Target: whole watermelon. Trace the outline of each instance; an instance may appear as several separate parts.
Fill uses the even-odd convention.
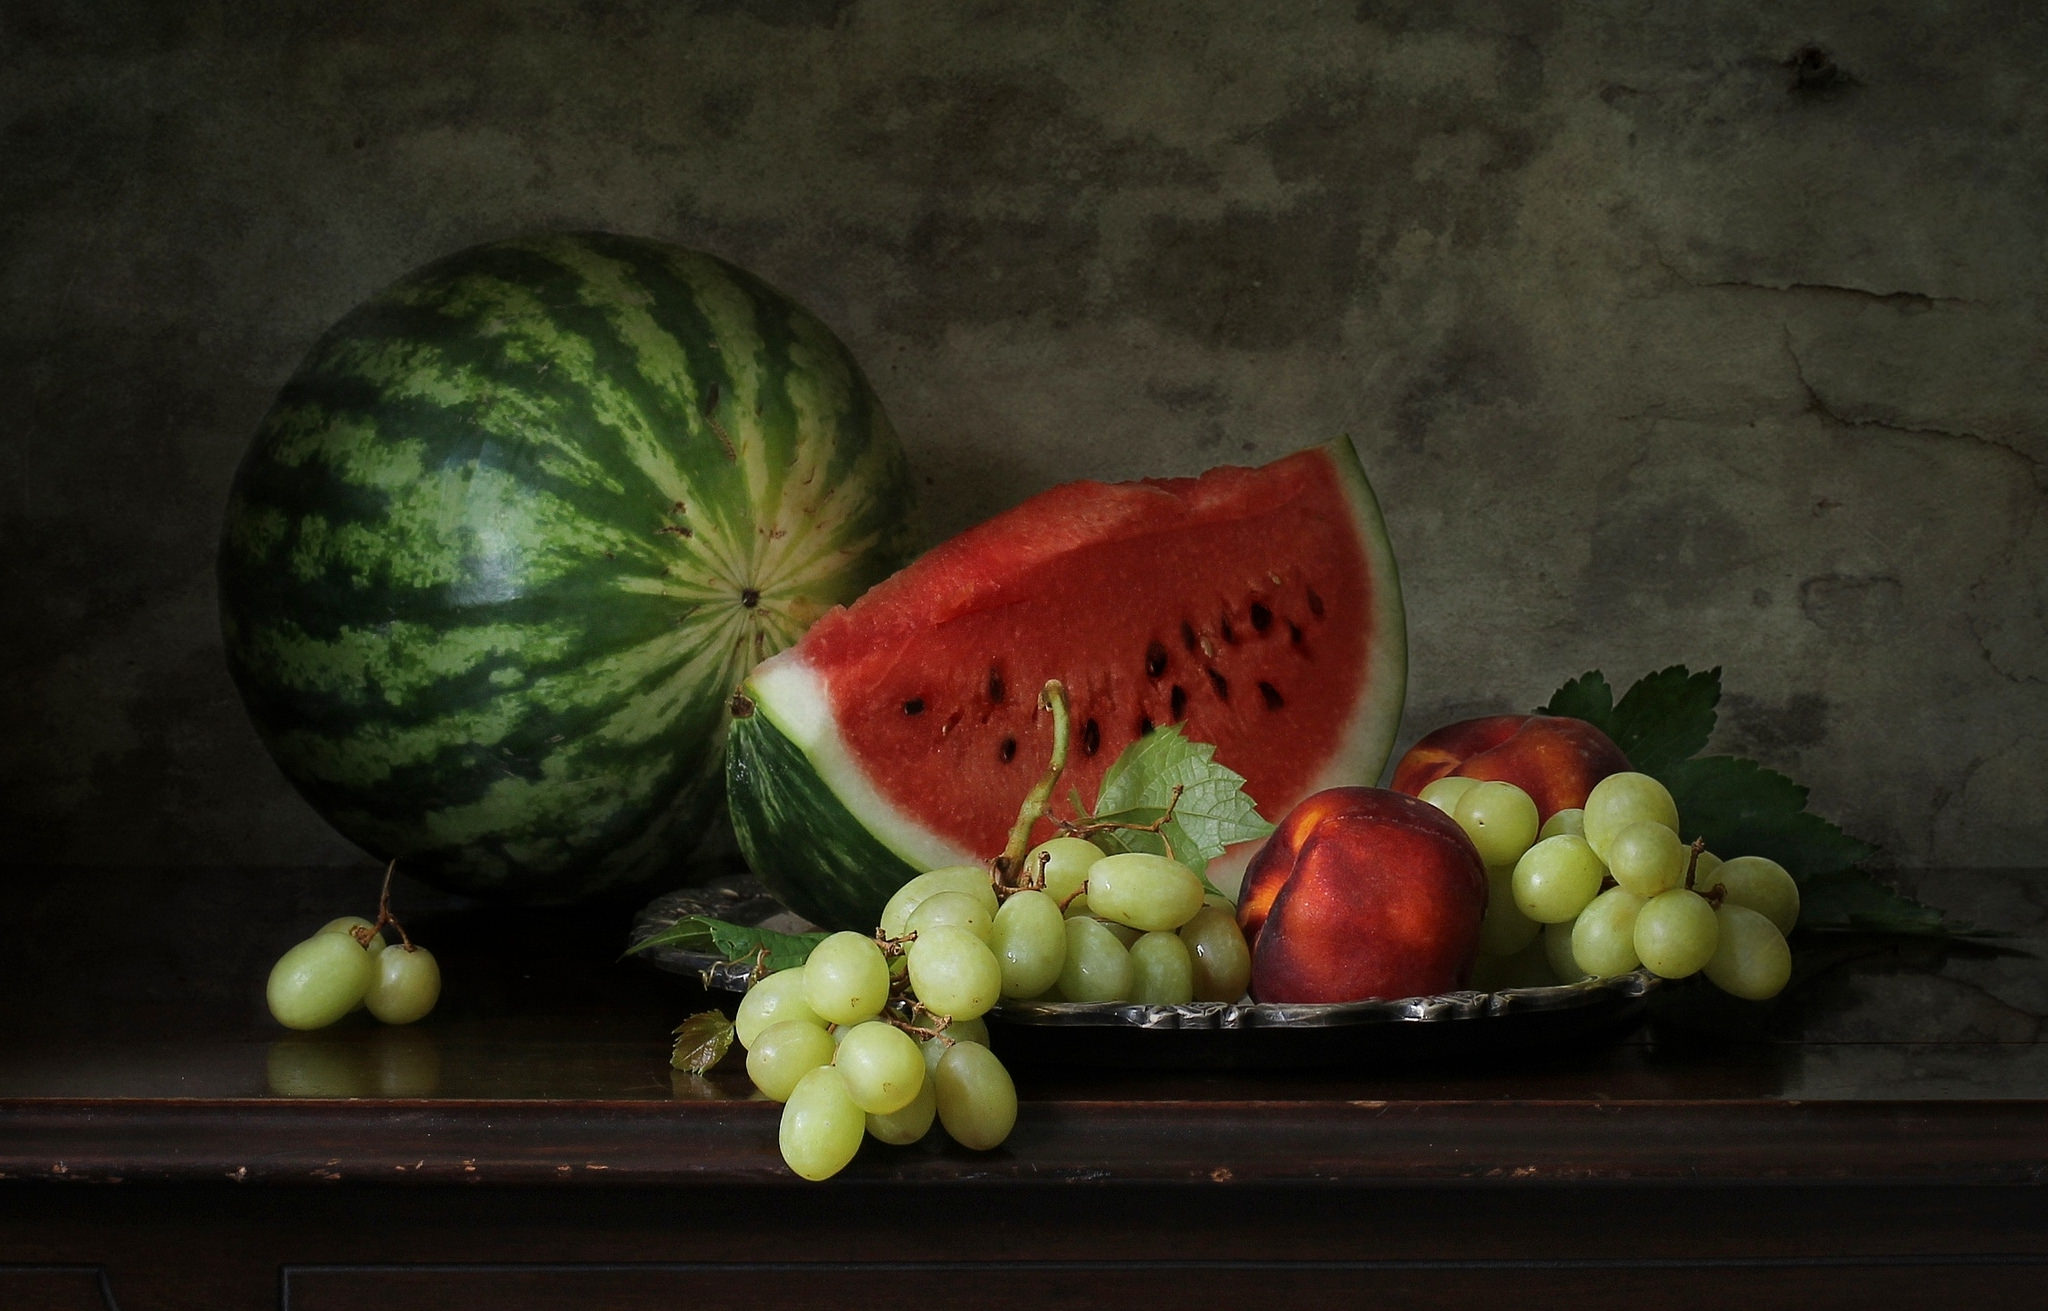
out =
[[[265,417],[235,479],[218,558],[222,623],[229,667],[262,739],[291,782],[328,821],[371,854],[454,891],[545,905],[663,880],[719,819],[725,707],[747,670],[909,557],[912,487],[898,440],[854,359],[819,320],[752,275],[709,255],[619,235],[577,232],[497,242],[470,248],[403,277],[322,336]]]

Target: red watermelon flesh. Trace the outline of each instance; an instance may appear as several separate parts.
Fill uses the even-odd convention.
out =
[[[1222,467],[1196,478],[1060,485],[930,551],[847,607],[827,613],[798,644],[755,670],[748,693],[801,744],[825,781],[889,847],[925,865],[985,859],[1000,851],[1019,804],[1050,758],[1051,716],[1036,704],[1043,682],[1057,677],[1067,687],[1072,739],[1054,813],[1066,814],[1070,786],[1092,803],[1106,767],[1139,735],[1175,723],[1247,779],[1246,791],[1270,820],[1326,785],[1375,782],[1390,751],[1405,686],[1405,631],[1398,581],[1377,505],[1347,439],[1253,468]]]

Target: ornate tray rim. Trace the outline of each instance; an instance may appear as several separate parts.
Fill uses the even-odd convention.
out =
[[[1249,1000],[1159,1005],[1135,1003],[1007,1002],[990,1011],[989,1018],[1003,1024],[1050,1030],[1219,1032],[1324,1030],[1408,1024],[1482,1023],[1535,1015],[1590,1011],[1618,1019],[1636,1010],[1661,981],[1646,970],[1565,984],[1323,1004],[1261,1003]],[[658,947],[638,954],[652,966],[669,972],[696,975],[707,990],[743,994],[750,985],[751,963],[725,961],[712,953]],[[784,910],[749,879],[736,879],[712,891],[730,902],[728,917],[754,915],[733,922],[763,923]],[[636,942],[678,918],[672,906],[705,889],[685,889],[654,899],[637,916],[630,939]]]

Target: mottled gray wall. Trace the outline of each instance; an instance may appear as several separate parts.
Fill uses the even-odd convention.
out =
[[[931,528],[950,532],[1060,479],[1188,472],[1353,433],[1384,501],[1405,571],[1415,659],[1405,740],[1455,714],[1529,706],[1588,666],[1628,676],[1674,661],[1727,668],[1721,747],[1755,753],[1814,785],[1818,807],[1886,845],[1899,865],[2039,863],[2048,849],[2048,654],[2042,604],[2048,561],[2048,33],[2033,3],[976,4],[866,0],[703,0],[699,3],[0,2],[0,563],[7,635],[0,670],[1,831],[11,860],[321,862],[359,858],[307,811],[263,757],[220,666],[210,568],[217,517],[235,461],[270,397],[323,325],[406,268],[475,240],[541,226],[601,226],[701,245],[753,268],[817,308],[863,359],[924,475]]]

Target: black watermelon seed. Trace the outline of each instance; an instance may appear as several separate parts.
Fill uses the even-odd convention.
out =
[[[1306,599],[1312,616],[1318,619],[1324,618],[1325,609],[1323,600],[1315,590],[1311,588],[1306,591]]]
[[[1235,633],[1227,614],[1220,617],[1220,636],[1226,644],[1235,644],[1237,640]]]
[[[1180,685],[1176,684],[1171,687],[1170,698],[1170,712],[1173,721],[1178,722],[1184,718],[1187,697],[1184,689]]]
[[[994,703],[1000,703],[1004,701],[1006,690],[1005,683],[999,667],[991,666],[988,677],[987,686],[988,699]]]
[[[1269,682],[1261,680],[1257,685],[1263,701],[1268,710],[1277,710],[1283,707],[1284,701],[1280,692]]]
[[[1155,726],[1149,715],[1139,717],[1137,734],[1142,737],[1151,733],[1155,730]]]
[[[1098,752],[1101,742],[1099,725],[1095,719],[1089,718],[1083,725],[1081,736],[1084,753],[1091,756]]]
[[[1229,689],[1227,678],[1213,668],[1206,668],[1205,672],[1219,699],[1228,701]]]
[[[1290,644],[1298,646],[1303,643],[1303,633],[1300,627],[1289,619],[1287,623]]]
[[[1155,640],[1149,644],[1146,652],[1145,669],[1148,678],[1155,680],[1162,676],[1168,666],[1168,654],[1163,644]]]
[[[908,716],[915,716],[921,714],[925,708],[925,704],[921,698],[912,698],[904,702],[902,706],[903,713]]]
[[[1014,758],[1017,748],[1017,743],[1014,738],[1006,737],[999,746],[999,760],[1005,764],[1010,763]]]
[[[1198,638],[1190,623],[1184,620],[1181,625],[1181,634],[1184,648],[1190,652],[1198,650]]]
[[[1272,611],[1262,603],[1254,602],[1249,608],[1249,616],[1255,632],[1263,633],[1270,627],[1272,620]]]

